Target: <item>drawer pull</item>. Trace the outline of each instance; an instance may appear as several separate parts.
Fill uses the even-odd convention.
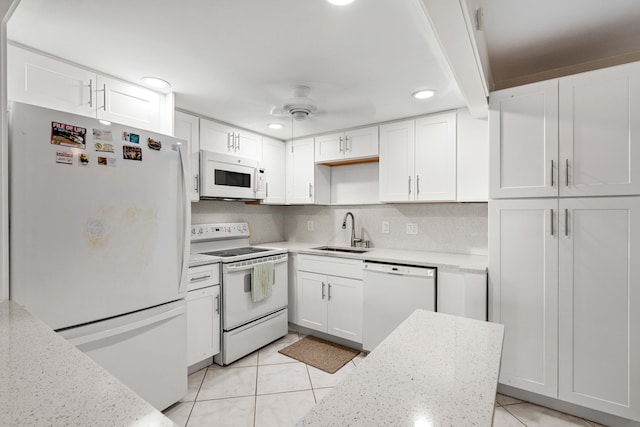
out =
[[[209,274],[201,276],[197,277],[194,277],[190,278],[190,282],[193,283],[193,282],[197,282],[209,279],[211,278],[211,275]]]

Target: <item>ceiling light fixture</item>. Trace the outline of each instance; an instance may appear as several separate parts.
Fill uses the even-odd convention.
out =
[[[104,125],[106,126],[110,126],[112,123],[109,121],[101,119],[99,119],[99,122]]]
[[[353,2],[355,0],[328,0],[330,4],[341,6],[347,5]]]
[[[155,77],[142,77],[141,79],[145,84],[154,88],[163,89],[163,88],[167,88],[171,86],[170,83],[165,80]]]
[[[422,99],[427,99],[432,97],[435,95],[436,91],[432,90],[419,90],[421,91],[414,92],[412,95],[413,98],[421,100]]]
[[[271,123],[267,125],[270,129],[279,130],[283,128],[284,126],[282,124],[276,123]]]

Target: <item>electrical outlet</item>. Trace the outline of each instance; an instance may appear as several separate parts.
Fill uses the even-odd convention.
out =
[[[382,233],[385,234],[389,234],[390,230],[389,222],[387,221],[382,221]]]
[[[308,220],[307,223],[307,230],[309,231],[313,231],[314,229],[314,224],[313,220]]]
[[[407,223],[406,226],[406,234],[418,234],[418,224],[414,223]]]

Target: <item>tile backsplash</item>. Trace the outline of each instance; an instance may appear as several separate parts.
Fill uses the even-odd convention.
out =
[[[351,219],[347,220],[347,230],[342,230],[341,226],[346,212],[351,212],[355,215],[356,235],[370,241],[374,247],[486,255],[488,243],[488,203],[451,203],[332,206],[274,206],[252,205],[239,202],[201,201],[192,205],[192,223],[236,222],[245,221],[251,225],[251,244],[275,242],[284,240],[348,246],[350,242]],[[407,223],[418,225],[418,234],[406,234]],[[389,221],[389,234],[382,233],[382,221]],[[313,221],[313,231],[308,230],[308,221]]]
[[[350,211],[355,215],[356,236],[371,241],[372,246],[393,249],[405,249],[483,255],[487,255],[488,237],[488,203],[433,203],[431,204],[395,204],[348,206],[290,206],[285,209],[285,240],[346,246],[350,245],[351,219],[347,220],[346,231],[341,228],[345,214]],[[418,224],[418,234],[406,234],[406,224]],[[382,233],[382,221],[389,221],[389,234]],[[313,231],[308,231],[308,221],[313,221]]]

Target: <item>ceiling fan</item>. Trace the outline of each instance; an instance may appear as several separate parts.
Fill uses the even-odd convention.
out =
[[[303,85],[295,85],[293,88],[293,97],[285,101],[284,105],[278,106],[272,108],[270,114],[279,117],[292,117],[293,120],[299,121],[303,121],[310,117],[312,117],[322,113],[318,108],[314,100],[308,97],[310,91],[310,87]]]

